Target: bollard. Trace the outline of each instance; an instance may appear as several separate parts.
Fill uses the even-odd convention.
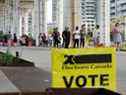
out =
[[[19,57],[19,53],[20,52],[16,51],[16,57]]]

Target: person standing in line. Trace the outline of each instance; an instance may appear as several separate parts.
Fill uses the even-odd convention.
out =
[[[10,31],[9,32],[7,35],[8,42],[8,46],[11,46],[12,42],[12,35]]]
[[[3,45],[6,46],[8,45],[8,38],[7,34],[5,35],[4,36],[4,41]]]
[[[93,37],[93,32],[91,31],[93,31],[90,26],[87,30],[87,40],[88,46],[91,46],[91,44]]]
[[[59,43],[60,33],[58,32],[58,28],[55,28],[53,32],[53,41],[54,47],[57,47],[58,49]]]
[[[66,30],[66,26],[65,29],[62,33],[62,38],[63,40],[62,47],[65,48],[65,43],[66,37],[65,36]]]
[[[69,48],[70,40],[70,34],[69,27],[65,27],[65,29],[62,34],[63,40],[63,44],[65,48]]]
[[[39,46],[43,46],[43,44],[42,33],[39,33],[39,38],[38,36],[39,40]]]
[[[52,47],[53,41],[52,33],[49,33],[48,37],[48,41],[49,47]]]
[[[114,28],[112,30],[112,34],[115,46],[117,49],[120,49],[120,45],[122,41],[121,32],[119,27],[119,23],[116,23]]]
[[[86,30],[85,25],[83,25],[81,26],[80,35],[80,47],[84,47],[83,48],[85,47],[85,42]]]
[[[100,43],[100,29],[99,25],[96,25],[96,28],[93,34],[93,38],[94,44],[95,47],[99,45]]]
[[[16,46],[17,44],[17,37],[15,32],[13,35],[13,45]]]
[[[76,28],[74,32],[73,31],[73,35],[74,39],[73,38],[74,42],[74,46],[72,47],[77,48],[75,47],[79,48],[80,37],[80,33],[79,28],[77,25]]]
[[[47,38],[45,33],[42,33],[42,46],[45,47],[47,46],[47,44],[46,40]]]

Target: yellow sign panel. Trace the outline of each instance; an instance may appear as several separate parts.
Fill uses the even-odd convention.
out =
[[[116,89],[116,62],[115,60],[116,56],[115,49],[111,48],[92,48],[88,49],[52,49],[52,87],[55,88],[106,88],[115,91]]]

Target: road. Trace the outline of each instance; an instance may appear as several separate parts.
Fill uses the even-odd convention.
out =
[[[15,52],[18,51],[20,55],[21,58],[34,62],[37,67],[39,67],[39,68],[49,72],[52,72],[50,71],[51,65],[51,53],[50,49],[44,48],[30,48],[22,47],[19,47],[15,48],[10,48],[11,53],[14,55],[15,55]],[[120,92],[124,95],[126,95],[126,52],[123,52],[119,51],[121,52],[117,52],[117,82],[118,80],[117,84],[118,82],[117,88],[118,86],[118,92]],[[2,46],[0,50],[4,52],[5,52],[7,48],[2,48]]]

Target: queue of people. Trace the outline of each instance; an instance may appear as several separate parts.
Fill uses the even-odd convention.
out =
[[[54,28],[52,33],[40,33],[38,37],[39,41],[39,46],[44,47],[53,47],[60,48],[58,47],[65,48],[84,48],[88,46],[88,45],[92,45],[92,47],[96,47],[100,45],[101,45],[100,40],[100,26],[98,25],[96,25],[96,27],[94,31],[93,32],[90,28],[86,29],[85,25],[83,25],[79,28],[77,25],[73,31],[70,31],[69,27],[65,27],[64,31],[61,34],[58,30],[58,28]],[[12,34],[9,30],[9,32],[5,34],[4,35],[2,31],[0,31],[0,46],[31,46],[35,46],[35,41],[31,36],[24,34],[18,39],[16,33]],[[111,34],[110,36],[112,45],[118,49],[120,49],[122,44],[122,33],[120,29],[120,24],[118,23],[116,23],[114,27],[112,29]],[[88,44],[91,43],[93,44]]]
[[[92,31],[92,30],[88,28],[87,30],[85,26],[86,25],[82,25],[80,29],[79,28],[77,25],[74,30],[71,32],[69,28],[70,27],[65,27],[64,32],[63,30],[62,35],[59,34],[61,33],[59,33],[57,28],[55,29],[54,30],[51,37],[52,37],[53,47],[58,47],[59,45],[60,44],[61,44],[61,38],[62,40],[62,44],[61,46],[64,48],[83,48],[89,46],[87,45],[92,45],[90,46],[95,47],[104,46],[104,44],[100,42],[100,26],[98,25],[96,25],[96,27],[94,31]],[[116,23],[111,32],[112,36],[111,34],[112,37],[111,40],[112,38],[111,42],[111,46],[113,45],[112,43],[114,43],[114,47],[118,49],[120,49],[122,45],[122,33],[120,29],[120,24],[118,23]],[[93,44],[90,44],[91,43]]]
[[[18,38],[16,33],[11,33],[9,30],[9,32],[4,34],[1,30],[0,32],[0,46],[30,46],[31,44],[31,47],[33,43],[33,39],[27,35],[25,34],[24,34],[20,37]]]
[[[94,37],[93,34],[94,36],[93,32],[94,33],[92,30],[91,32],[89,28],[87,32],[86,29],[85,25],[82,25],[80,29],[78,28],[80,27],[76,26],[74,31],[73,32],[67,31],[67,33],[66,37],[64,36],[63,35],[63,39],[66,38],[68,39],[65,41],[64,39],[63,42],[64,44],[66,42],[67,46],[64,48],[68,48],[70,45],[69,46],[70,42],[70,39],[72,39],[72,43],[71,47],[74,48],[82,48],[86,47],[87,42],[88,40],[88,43],[92,42],[94,44],[98,44],[99,43],[98,39],[99,35],[96,35],[96,32]],[[61,34],[64,35],[64,32]],[[66,29],[69,30],[69,28]],[[95,40],[96,41],[93,40],[94,38]]]
[[[17,44],[17,37],[15,32],[13,35],[12,35],[10,31],[8,33],[4,34],[2,33],[4,32],[0,31],[0,46],[11,46],[13,44],[14,46],[16,42]]]
[[[52,39],[51,44],[52,44],[51,46],[55,47],[70,48],[79,48],[79,47],[83,48],[87,45],[86,44],[87,39],[86,41],[87,38],[91,40],[88,40],[93,42],[93,31],[92,33],[89,29],[87,33],[85,26],[86,25],[82,25],[80,29],[79,28],[77,25],[75,29],[72,33],[69,28],[70,27],[65,27],[64,31],[63,31],[61,35],[60,32],[59,33],[58,28],[54,28],[54,30],[50,37],[48,38],[47,36],[48,40],[51,36]],[[98,45],[98,40],[96,40],[95,41],[95,45],[97,43]],[[98,39],[98,35],[97,38],[95,34],[96,39]]]

